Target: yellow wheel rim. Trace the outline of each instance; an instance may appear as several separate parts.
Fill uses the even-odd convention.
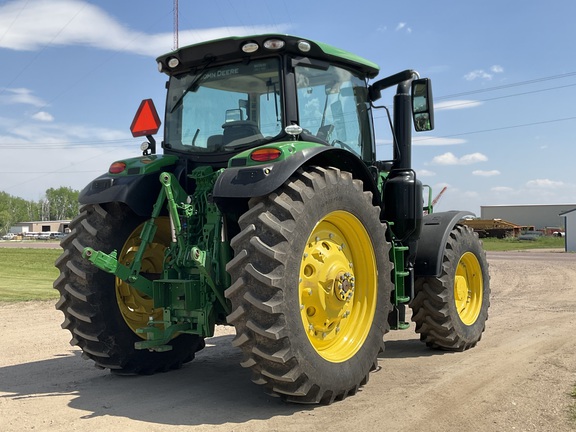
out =
[[[136,329],[146,327],[150,317],[155,320],[162,320],[162,308],[153,309],[153,300],[148,296],[143,294],[122,280],[116,278],[115,285],[118,304],[121,313],[128,326],[136,333]],[[153,241],[148,246],[142,260],[141,273],[162,273],[164,257],[164,252],[170,241],[170,230],[169,219],[165,217],[156,219],[158,228]],[[134,258],[141,244],[140,235],[144,224],[140,224],[130,235],[126,241],[118,257],[118,261],[123,264],[129,266]],[[144,338],[144,336],[139,334],[139,336]]]
[[[336,363],[343,362],[354,356],[365,342],[371,327],[375,312],[377,297],[377,272],[375,255],[369,235],[361,222],[353,215],[344,211],[334,211],[318,222],[307,242],[303,255],[300,269],[299,294],[301,317],[308,339],[318,354],[328,361]]]
[[[466,252],[459,260],[456,271],[454,285],[454,295],[456,308],[459,316],[463,323],[467,325],[472,325],[478,318],[482,306],[483,286],[482,270],[479,262],[476,256],[470,252]]]

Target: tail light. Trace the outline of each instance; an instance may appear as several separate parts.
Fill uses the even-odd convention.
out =
[[[110,165],[109,169],[109,173],[112,174],[118,174],[123,172],[126,168],[126,163],[124,162],[118,161],[120,162],[115,162]]]
[[[281,156],[282,152],[276,148],[262,148],[256,150],[251,153],[250,158],[254,161],[259,162],[263,162],[272,161],[277,159]]]

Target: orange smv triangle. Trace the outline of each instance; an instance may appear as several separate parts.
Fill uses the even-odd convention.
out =
[[[144,99],[141,103],[130,127],[133,137],[137,137],[156,134],[161,124],[160,120],[152,99]]]

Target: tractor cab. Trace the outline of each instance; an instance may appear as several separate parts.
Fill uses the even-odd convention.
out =
[[[327,45],[284,35],[264,35],[247,38],[228,38],[209,45],[199,44],[177,50],[158,59],[159,69],[170,76],[165,115],[165,133],[163,145],[165,153],[188,154],[201,162],[204,155],[212,164],[217,160],[224,162],[242,150],[273,143],[296,140],[316,143],[348,150],[366,163],[375,161],[375,153],[371,109],[371,95],[368,80],[376,76],[379,70],[375,64],[352,54]],[[404,79],[416,78],[410,73]],[[418,109],[422,110],[421,97]],[[386,85],[399,84],[392,81]]]

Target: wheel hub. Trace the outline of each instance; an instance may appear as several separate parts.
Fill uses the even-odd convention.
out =
[[[352,298],[354,291],[355,284],[354,281],[355,279],[352,273],[346,272],[339,275],[335,281],[334,287],[334,291],[338,299],[342,301],[348,301]]]
[[[305,311],[306,326],[310,337],[315,338],[321,341],[332,340],[338,334],[343,320],[350,315],[351,303],[354,291],[354,275],[347,270],[351,268],[352,264],[344,251],[348,248],[342,236],[333,232],[322,229],[316,231],[314,238],[309,240],[303,256],[303,268],[301,282],[301,309]]]
[[[343,361],[352,356],[368,333],[375,308],[376,283],[375,260],[370,237],[360,222],[349,213],[338,211],[328,215],[316,225],[308,240],[303,252],[299,283],[299,297],[302,322],[308,338],[315,349],[321,356],[331,361]]]

